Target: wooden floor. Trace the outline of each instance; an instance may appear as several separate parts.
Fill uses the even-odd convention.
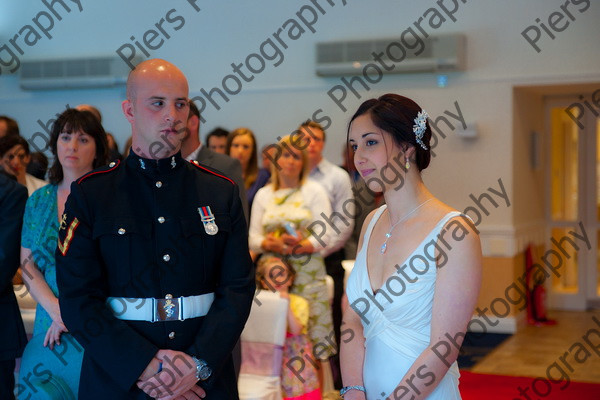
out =
[[[537,327],[533,326],[527,326],[521,329],[514,335],[505,341],[471,369],[471,372],[518,376],[545,377],[549,371],[551,377],[558,378],[564,371],[572,381],[600,383],[600,310],[581,312],[552,311],[548,313],[548,317],[558,321],[558,325]]]

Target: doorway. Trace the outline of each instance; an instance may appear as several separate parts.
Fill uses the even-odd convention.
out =
[[[547,230],[546,237],[551,239],[545,244],[547,249],[554,248],[561,257],[562,265],[559,271],[559,275],[547,280],[548,299],[550,308],[566,310],[584,310],[590,308],[600,308],[600,234],[600,108],[596,108],[590,102],[591,96],[545,98],[546,129],[545,152],[546,190],[545,215]],[[574,237],[574,232],[582,237],[587,236],[587,241]],[[559,251],[559,242],[565,251]]]

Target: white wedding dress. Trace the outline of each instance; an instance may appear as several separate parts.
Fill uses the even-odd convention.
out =
[[[389,398],[411,399],[415,393],[403,377],[423,350],[429,345],[433,300],[437,269],[434,262],[429,259],[425,253],[425,245],[435,239],[449,219],[463,214],[456,211],[445,215],[415,250],[406,259],[401,266],[412,262],[417,271],[423,271],[423,275],[418,275],[407,265],[405,273],[414,282],[411,283],[399,273],[394,274],[406,284],[404,291],[397,278],[385,282],[380,290],[373,296],[367,268],[367,250],[370,237],[374,226],[387,206],[383,205],[375,213],[366,231],[362,246],[357,255],[355,265],[347,283],[346,291],[349,302],[361,317],[365,341],[365,358],[363,368],[363,380],[368,400],[379,400]],[[455,361],[443,378],[435,376],[429,368],[423,365],[418,376],[412,381],[417,384],[420,378],[426,385],[437,384],[434,390],[426,399],[447,400],[461,399],[458,388],[459,370]],[[433,245],[426,250],[433,253]],[[367,301],[370,307],[365,311]]]

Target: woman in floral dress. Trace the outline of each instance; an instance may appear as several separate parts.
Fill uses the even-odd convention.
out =
[[[285,136],[278,144],[282,154],[272,166],[272,182],[260,189],[256,194],[252,208],[249,237],[250,249],[257,253],[270,254],[285,258],[297,272],[291,292],[304,298],[309,302],[310,314],[308,324],[308,334],[313,346],[313,361],[324,361],[337,352],[333,329],[331,311],[325,277],[326,273],[323,259],[319,252],[326,245],[333,230],[325,221],[323,217],[331,214],[331,209],[327,194],[322,186],[316,182],[308,179],[308,162],[305,147]],[[310,228],[319,233],[318,237],[310,233]]]

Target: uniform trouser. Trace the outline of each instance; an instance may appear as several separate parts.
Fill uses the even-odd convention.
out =
[[[339,349],[340,343],[340,333],[342,318],[341,301],[344,291],[344,280],[345,272],[342,266],[342,262],[345,257],[343,249],[341,249],[324,258],[327,274],[333,278],[334,284],[334,293],[332,305],[332,317],[336,342]],[[331,364],[334,381],[336,388],[341,387],[341,378],[339,362],[339,350],[338,355],[331,358]]]
[[[14,387],[15,383],[14,376],[15,364],[15,360],[0,360],[0,399],[14,400]]]

